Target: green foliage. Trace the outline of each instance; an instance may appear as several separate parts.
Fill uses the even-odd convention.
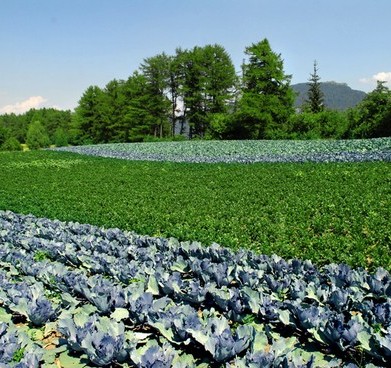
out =
[[[123,142],[127,141],[129,134],[129,125],[128,127],[129,119],[127,113],[127,106],[128,106],[125,88],[125,81],[114,79],[107,84],[103,90],[104,96],[102,104],[104,104],[107,115],[109,135],[109,141]]]
[[[177,50],[178,68],[180,79],[179,89],[184,105],[184,117],[190,126],[190,136],[193,137],[203,138],[209,127],[210,118],[210,114],[223,113],[227,113],[229,105],[233,98],[233,91],[237,82],[234,67],[230,57],[224,48],[219,45],[207,45],[204,47],[195,47],[191,50]]]
[[[365,138],[391,136],[391,93],[382,81],[357,107],[350,110],[347,115],[331,111],[324,111],[323,105],[338,106],[333,103],[340,98],[328,90],[339,90],[343,95],[352,94],[351,106],[362,99],[362,92],[350,90],[346,85],[333,82],[320,83],[316,61],[308,84],[297,85],[301,101],[306,93],[308,100],[300,114],[294,115],[293,105],[295,97],[290,81],[292,77],[284,73],[282,56],[273,52],[267,39],[245,48],[247,58],[242,67],[242,77],[238,79],[230,56],[222,46],[217,44],[189,49],[177,49],[174,55],[159,54],[145,59],[138,69],[126,80],[111,80],[103,89],[92,85],[84,92],[74,113],[52,109],[32,109],[22,115],[8,114],[0,116],[0,148],[8,138],[14,137],[18,142],[26,143],[29,128],[37,121],[41,122],[42,130],[30,132],[30,147],[34,149],[52,144],[57,146],[78,145],[113,142],[136,142],[166,139],[179,133],[178,124],[187,125],[190,139],[272,139]],[[7,143],[7,149],[16,149],[16,140]]]
[[[18,362],[18,363],[23,359],[25,351],[25,348],[20,348],[16,350],[13,355],[12,360],[14,362]]]
[[[351,138],[359,138],[366,137],[370,138],[375,137],[386,137],[391,136],[391,92],[389,88],[385,86],[385,82],[378,81],[377,87],[365,97],[363,101],[354,109],[350,111],[349,120],[349,127],[346,135]]]
[[[93,143],[91,138],[84,134],[82,128],[82,117],[78,108],[76,108],[75,113],[72,114],[68,132],[69,136],[69,143],[73,145],[77,145],[88,144],[84,142],[87,140],[90,140],[91,144]]]
[[[209,121],[209,126],[205,136],[206,139],[224,139],[231,138],[231,133],[233,124],[233,120],[231,115],[220,113],[210,114]]]
[[[68,144],[68,135],[63,128],[59,127],[60,128],[57,128],[54,134],[54,144],[58,147],[67,146]]]
[[[2,125],[2,121],[0,119],[0,146],[5,142],[8,136],[8,134],[9,134],[7,129]]]
[[[50,141],[49,137],[45,128],[41,123],[40,121],[34,121],[28,126],[27,137],[26,142],[30,149],[33,149],[31,150],[47,147],[50,145]]]
[[[332,110],[325,110],[318,113],[306,112],[298,113],[291,116],[286,127],[286,134],[285,138],[298,139],[317,139],[326,138],[341,139],[346,133],[348,122],[348,117],[346,113]]]
[[[149,135],[156,135],[156,130],[159,125],[157,122],[158,119],[155,114],[153,102],[157,100],[152,98],[150,90],[148,86],[148,79],[142,74],[135,72],[127,81],[125,85],[125,95],[128,101],[128,105],[126,109],[127,127],[128,130],[127,135],[128,136],[127,141],[139,141],[139,137]]]
[[[140,141],[140,136],[152,136],[162,138],[174,135],[176,122],[180,118],[186,121],[191,127],[190,134],[194,137],[203,138],[208,129],[210,115],[218,113],[227,113],[233,98],[233,93],[237,80],[233,64],[227,52],[219,45],[208,45],[204,47],[195,47],[190,50],[182,50],[178,49],[175,56],[168,56],[164,53],[145,59],[141,65],[140,70],[135,72],[125,81],[114,80],[108,83],[103,90],[95,86],[90,86],[85,92],[79,102],[75,115],[72,119],[71,130],[72,141],[79,144],[91,139],[94,143],[117,142],[129,142]],[[178,107],[180,101],[183,108]]]
[[[62,129],[66,132],[69,128],[69,126],[71,119],[71,111],[63,111],[51,108],[44,108],[42,109],[32,109],[24,114],[27,124],[31,124],[31,122],[36,121],[40,121],[45,128],[52,144],[55,140],[55,133],[57,129]]]
[[[139,69],[126,80],[112,80],[103,89],[90,85],[83,95],[66,129],[71,144],[83,144],[117,142],[140,142],[171,137],[178,133],[177,124],[186,124],[190,139],[279,139],[360,138],[386,136],[391,134],[391,113],[389,91],[382,84],[356,108],[346,114],[324,109],[327,104],[334,105],[334,95],[323,92],[338,87],[345,96],[348,86],[331,82],[321,84],[316,62],[308,83],[305,87],[308,99],[298,115],[294,115],[295,94],[290,84],[291,76],[285,74],[282,57],[271,49],[268,39],[263,40],[246,48],[247,59],[242,65],[242,78],[237,78],[230,56],[221,45],[197,46],[191,49],[177,49],[175,55],[169,56],[164,53],[144,59]],[[362,93],[354,90],[355,101],[362,100]],[[48,124],[50,138],[55,141],[52,131],[52,125]],[[39,114],[34,111],[28,115]]]
[[[7,151],[21,151],[22,149],[22,147],[19,141],[14,137],[10,137],[0,146],[0,150]]]
[[[329,138],[336,139],[340,139],[344,137],[348,128],[348,116],[345,112],[341,111],[331,110],[325,110],[317,114],[319,125],[320,137],[328,139]]]
[[[389,222],[391,205],[389,186],[390,163],[288,164],[182,164],[119,160],[81,156],[67,153],[39,151],[20,153],[1,153],[0,158],[0,171],[4,179],[0,181],[0,208],[50,218],[122,228],[145,234],[200,241],[207,245],[213,242],[236,249],[242,247],[266,254],[277,254],[286,258],[310,259],[319,264],[334,262],[373,269],[379,266],[391,270],[391,256],[388,249],[391,237]]]
[[[36,251],[33,258],[36,261],[43,261],[49,259],[50,259],[48,252],[44,251]]]
[[[96,86],[90,86],[84,93],[79,102],[79,104],[75,111],[77,116],[74,120],[74,129],[80,133],[80,136],[76,138],[83,143],[87,140],[91,140],[95,143],[109,142],[109,132],[108,128],[109,120],[109,114],[104,103],[105,96],[102,90]]]
[[[309,80],[308,87],[309,85],[308,92],[308,99],[306,103],[310,112],[314,113],[318,113],[324,110],[324,96],[319,83],[320,79],[318,72],[317,63],[315,60],[314,65],[314,70]]]
[[[70,131],[70,141],[74,144],[84,144],[114,142],[129,142],[142,141],[143,136],[152,135],[156,136],[167,135],[169,128],[165,118],[168,114],[168,102],[161,89],[160,70],[153,59],[146,59],[144,67],[146,76],[136,71],[125,81],[114,80],[109,82],[103,90],[96,86],[91,86],[85,91],[73,116]]]
[[[276,128],[280,128],[288,119],[293,112],[294,95],[290,85],[290,81],[291,77],[285,74],[283,68],[283,61],[280,55],[273,52],[267,39],[265,39],[260,42],[247,47],[245,52],[249,58],[248,62],[243,64],[243,81],[242,96],[239,102],[239,110],[237,114],[237,125],[236,129],[239,138],[258,139],[268,138]]]
[[[0,147],[3,139],[4,142],[4,131],[6,134],[5,139],[13,137],[18,141],[22,143],[25,143],[27,139],[27,131],[32,122],[36,121],[40,121],[49,137],[51,142],[55,141],[54,135],[56,130],[61,127],[66,133],[70,127],[71,117],[71,112],[58,110],[51,108],[45,108],[37,110],[32,109],[23,114],[18,115],[14,114],[10,114],[0,115]]]
[[[146,79],[146,92],[149,97],[147,106],[146,107],[153,118],[151,119],[152,123],[151,130],[155,137],[159,136],[161,138],[169,132],[168,117],[170,110],[170,100],[165,93],[167,89],[169,81],[169,69],[170,59],[165,53],[153,57],[145,59],[143,64],[141,66],[141,70]]]
[[[25,142],[26,140],[27,127],[29,123],[27,119],[25,114],[23,115],[18,115],[11,113],[13,114],[5,114],[0,117],[2,123],[1,124],[7,131],[7,137],[12,136],[16,138],[19,142]]]
[[[186,141],[186,137],[182,135],[180,135],[172,137],[164,137],[162,138],[149,135],[145,136],[142,136],[140,142],[171,142],[175,141],[178,142],[182,141]]]

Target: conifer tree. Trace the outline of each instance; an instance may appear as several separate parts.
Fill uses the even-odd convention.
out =
[[[314,64],[314,70],[309,80],[308,87],[309,85],[308,94],[308,99],[306,103],[309,108],[310,112],[314,113],[318,113],[324,110],[324,96],[320,86],[320,78],[318,73],[317,63],[315,59]]]
[[[235,134],[237,138],[254,139],[270,139],[276,131],[281,130],[293,113],[294,93],[290,85],[291,76],[284,73],[283,62],[281,56],[272,50],[267,38],[258,43],[246,48],[245,52],[248,57],[248,61],[243,63],[243,78],[242,96],[239,102],[239,107],[237,121],[239,125],[236,129]]]

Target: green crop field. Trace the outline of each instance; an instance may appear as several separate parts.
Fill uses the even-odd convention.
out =
[[[49,218],[125,229],[153,236],[175,237],[181,240],[197,240],[208,246],[214,242],[234,249],[245,248],[264,254],[275,254],[287,258],[311,259],[315,263],[321,265],[333,262],[363,267],[372,270],[380,266],[391,271],[391,164],[386,162],[339,163],[254,163],[250,164],[149,162],[145,161],[132,161],[86,156],[66,152],[32,151],[12,153],[6,152],[0,153],[0,209]]]

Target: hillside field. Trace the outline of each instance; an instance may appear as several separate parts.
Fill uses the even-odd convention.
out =
[[[391,164],[386,162],[336,163],[254,163],[246,165],[231,163],[187,163],[132,161],[88,156],[65,152],[33,151],[0,154],[0,209],[49,218],[119,228],[153,236],[174,237],[180,240],[197,240],[208,246],[214,242],[233,249],[246,248],[262,254],[276,254],[285,258],[309,259],[320,265],[335,262],[373,270],[379,266],[391,270],[391,229],[389,225],[391,217]]]
[[[14,368],[80,368],[95,367],[118,368],[256,368],[260,367],[315,368],[385,368],[391,356],[391,251],[391,158],[390,139],[343,142],[192,142],[87,146],[0,154],[0,366]]]

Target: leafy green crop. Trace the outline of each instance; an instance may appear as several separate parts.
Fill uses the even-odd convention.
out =
[[[24,356],[25,349],[23,348],[19,348],[21,349],[16,350],[13,355],[13,359],[11,359],[15,362],[20,362]]]
[[[38,261],[42,261],[48,259],[50,259],[50,257],[48,253],[49,252],[41,251],[37,251],[34,256],[34,260]]]
[[[343,264],[331,264],[318,268],[309,261],[285,260],[277,256],[258,255],[244,250],[235,252],[215,244],[207,248],[196,242],[180,242],[174,239],[148,237],[114,228],[106,229],[87,224],[69,223],[16,214],[10,211],[0,211],[0,302],[0,364],[12,362],[18,353],[21,366],[43,367],[56,361],[63,366],[170,367],[177,368],[188,367],[288,367],[384,367],[391,356],[391,274],[380,267],[373,274],[361,269],[353,269]],[[51,260],[35,260],[37,252],[50,252]],[[49,339],[51,348],[46,350]],[[16,352],[24,348],[24,354]],[[47,299],[54,294],[58,297]]]
[[[391,270],[391,229],[389,225],[391,214],[391,166],[388,162],[356,163],[258,163],[250,165],[232,164],[201,164],[118,160],[77,155],[63,152],[37,151],[35,152],[0,153],[0,209],[69,221],[126,229],[154,236],[175,237],[181,240],[196,240],[208,245],[214,242],[236,249],[244,247],[265,254],[275,253],[286,258],[310,259],[320,265],[335,262],[364,267],[372,270],[379,266]]]

